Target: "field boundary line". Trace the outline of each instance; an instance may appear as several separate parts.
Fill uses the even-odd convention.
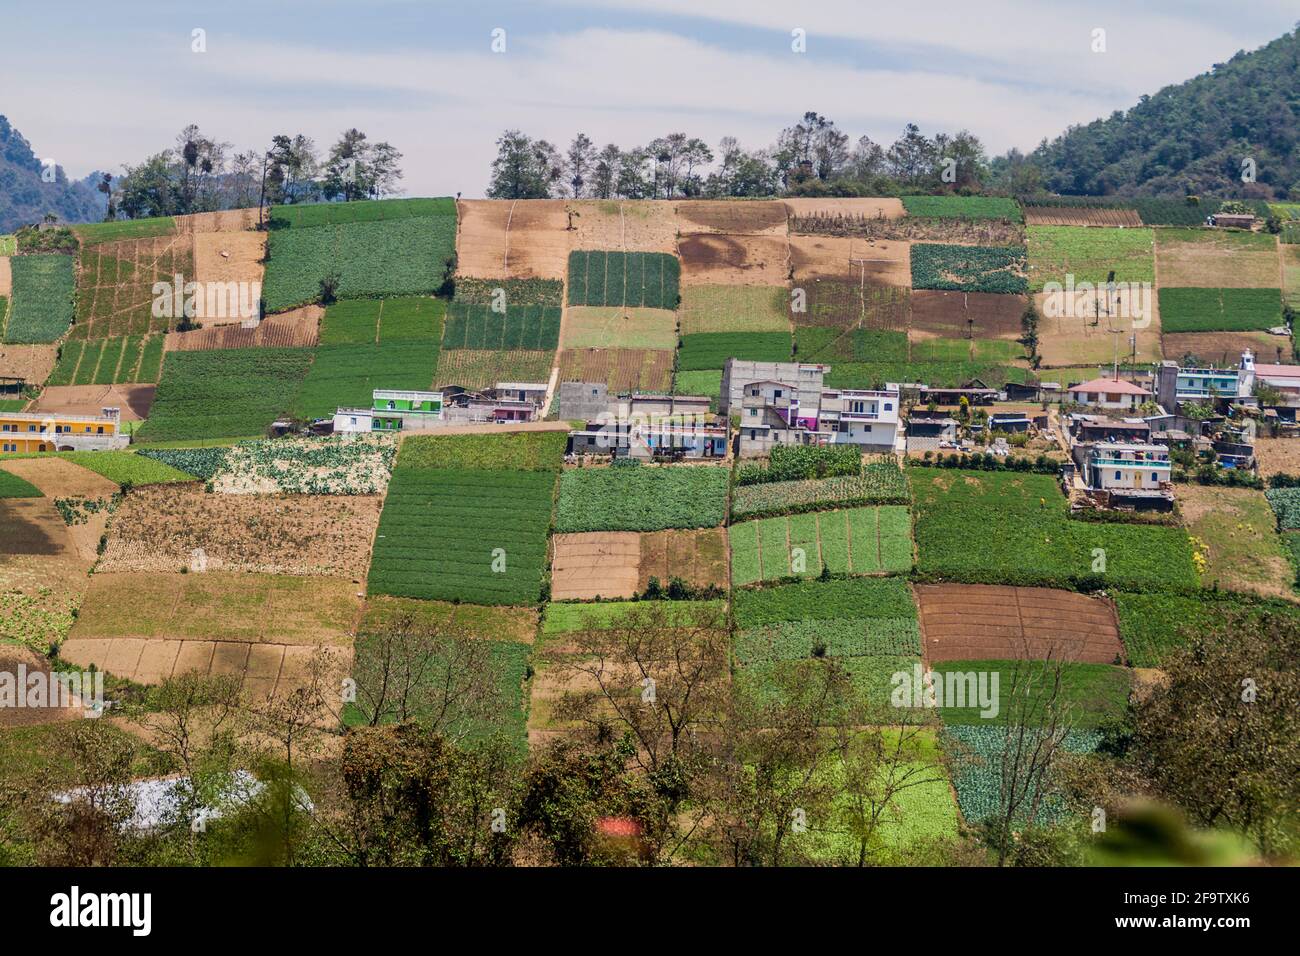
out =
[[[508,264],[510,240],[510,231],[514,209],[519,200],[516,199],[512,201],[508,214],[504,237],[503,258],[503,278],[509,278],[509,264]]]

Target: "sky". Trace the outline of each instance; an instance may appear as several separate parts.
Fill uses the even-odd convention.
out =
[[[1,111],[44,159],[54,159],[75,179],[97,169],[115,172],[169,146],[187,123],[238,150],[264,150],[275,133],[307,133],[324,149],[351,126],[402,151],[406,195],[483,195],[499,133],[511,127],[565,146],[576,132],[627,148],[676,131],[713,144],[729,134],[751,149],[766,146],[809,109],[829,117],[854,140],[863,134],[888,145],[910,121],[929,134],[970,129],[994,155],[1015,146],[1025,151],[1075,125],[1133,106],[1140,96],[1197,75],[1241,50],[1252,50],[1294,28],[1300,16],[1295,0],[1135,2],[1131,0],[1007,0],[896,2],[841,0],[532,0],[521,2],[414,0],[123,0],[115,2],[0,0]],[[196,51],[195,30],[202,30],[206,49]]]

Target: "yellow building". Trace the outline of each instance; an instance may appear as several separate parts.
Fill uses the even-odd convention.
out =
[[[0,412],[0,453],[97,450],[122,448],[129,444],[129,436],[120,434],[120,409],[106,407],[101,415],[81,415],[35,412]]]

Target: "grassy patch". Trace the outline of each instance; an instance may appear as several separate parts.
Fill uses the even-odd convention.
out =
[[[335,203],[320,203],[273,206],[270,215],[270,225],[272,229],[315,227],[338,224],[385,221],[414,218],[441,217],[456,217],[455,201],[450,198],[413,198],[408,199],[369,200]]]
[[[1249,289],[1222,288],[1160,288],[1159,305],[1162,331],[1167,333],[1192,332],[1265,330],[1282,324],[1282,301],[1278,288]]]
[[[1027,290],[1026,269],[1026,250],[1022,247],[963,246],[932,243],[915,243],[911,249],[912,289],[923,289],[1012,294],[1023,293]]]
[[[1202,592],[1196,595],[1122,592],[1113,593],[1122,636],[1128,657],[1134,667],[1161,667],[1172,653],[1187,645],[1198,634],[1222,624],[1236,614],[1254,618],[1264,614],[1279,614],[1294,618],[1300,626],[1300,608],[1292,603],[1221,592]]]
[[[1045,283],[1056,282],[1065,285],[1067,276],[1072,275],[1076,285],[1082,282],[1104,284],[1113,269],[1116,282],[1155,283],[1154,230],[1064,226],[1030,226],[1027,230],[1028,263],[1031,289],[1041,291]]]
[[[680,318],[682,334],[742,332],[786,332],[790,325],[790,292],[783,286],[696,285],[684,287],[681,292]]]
[[[0,499],[15,498],[27,498],[42,497],[40,490],[24,479],[0,468]]]
[[[260,435],[277,416],[288,412],[314,356],[311,349],[260,348],[185,352],[173,352],[167,359],[165,373],[160,381],[150,416],[136,435],[144,441],[192,438]]]
[[[427,390],[434,376],[438,355],[436,341],[390,341],[382,344],[319,346],[291,406],[293,416],[305,419],[331,417],[338,407],[370,408],[374,389]]]
[[[66,332],[73,318],[74,272],[72,257],[58,254],[38,254],[13,257],[10,261],[12,277],[12,301],[3,341],[15,344],[52,343]]]
[[[876,619],[915,620],[917,612],[907,582],[899,577],[882,578],[855,578],[839,580],[802,582],[783,586],[739,591],[734,596],[734,615],[737,626],[743,630],[788,621],[816,621],[842,619]]]
[[[726,604],[722,601],[607,601],[591,603],[552,603],[547,605],[543,621],[543,635],[550,635],[614,628],[629,614],[654,607],[662,607],[672,620],[688,625],[699,616],[707,618],[722,611]]]
[[[986,710],[979,701],[969,682],[951,681],[955,692],[965,695],[962,699],[943,697],[939,699],[939,714],[947,725],[1004,726],[1012,719],[1015,708],[1008,696],[1016,669],[1020,668],[1022,682],[1029,679],[1036,700],[1045,700],[1052,688],[1041,679],[1041,663],[995,660],[939,661],[933,665],[936,688],[942,683],[944,689],[936,695],[946,694],[949,681],[938,676],[964,674],[987,675],[985,686],[991,706]],[[1093,729],[1122,717],[1126,711],[1133,673],[1127,668],[1104,664],[1063,662],[1059,705],[1067,708],[1073,726],[1078,729]],[[993,693],[993,674],[997,674],[997,693]]]

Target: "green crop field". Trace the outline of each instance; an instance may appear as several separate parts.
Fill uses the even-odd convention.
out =
[[[902,202],[908,216],[932,218],[985,219],[1004,219],[1014,222],[1022,222],[1022,214],[1019,206],[1014,199],[993,197],[933,196],[903,196]]]
[[[900,506],[882,506],[799,514],[755,520],[732,525],[728,530],[732,557],[732,584],[738,586],[792,577],[816,577],[825,566],[831,573],[846,574],[903,573],[912,567],[913,551],[908,508]]]
[[[518,305],[506,308],[505,312],[495,311],[491,306],[453,301],[450,305],[444,327],[442,347],[446,349],[497,350],[553,350],[558,346],[562,310],[556,307]]]
[[[446,302],[428,297],[394,297],[383,299],[365,299],[340,301],[329,306],[322,321],[319,340],[321,345],[357,344],[420,340],[429,340],[435,343],[441,338],[443,322],[446,314]]]
[[[986,674],[990,711],[995,707],[996,713],[981,713],[987,709],[969,696],[962,707],[955,701],[944,700],[938,710],[946,725],[1002,726],[1015,721],[1018,709],[1008,696],[1019,667],[1021,688],[1030,687],[1039,707],[1044,706],[1052,685],[1041,678],[1042,663],[983,659],[970,661],[944,661],[933,664],[936,687],[944,683],[941,674]],[[1132,670],[1114,665],[1065,661],[1061,665],[1061,690],[1058,704],[1068,710],[1071,725],[1078,730],[1093,729],[1123,718],[1132,686]],[[997,674],[997,693],[993,694],[993,674]],[[961,689],[969,694],[969,684]]]
[[[791,292],[783,286],[694,285],[682,287],[679,313],[682,334],[744,332],[781,332],[790,329]]]
[[[674,376],[673,394],[686,395],[707,396],[714,400],[710,407],[716,412],[721,390],[722,369],[679,371]]]
[[[181,275],[187,281],[194,273],[194,248],[189,236],[178,236],[173,239],[128,241],[84,247],[78,254],[76,321],[70,338],[102,338],[167,331],[180,315],[154,315],[155,283],[162,282],[173,288],[175,275]],[[246,309],[255,315],[259,303],[250,297],[234,303],[234,309]],[[231,308],[230,300],[218,303],[214,295],[213,307]],[[178,310],[184,302],[183,295],[175,304]]]
[[[561,471],[568,434],[563,431],[507,433],[498,435],[454,435],[446,436],[411,434],[404,439],[398,456],[398,466],[406,468],[459,468],[489,470]]]
[[[1022,247],[963,246],[934,243],[914,243],[911,248],[912,289],[923,289],[1016,294],[1026,292],[1026,250]]]
[[[809,659],[818,648],[828,657],[898,657],[912,655],[920,656],[922,650],[918,622],[914,614],[897,618],[870,616],[811,621],[807,620],[780,621],[751,628],[738,633],[734,643],[734,651],[737,663],[744,664],[766,661]]]
[[[794,343],[793,336],[788,332],[752,332],[748,333],[702,333],[683,336],[678,361],[678,368],[683,371],[718,369],[724,366],[727,359],[732,358],[766,362],[791,362]]]
[[[908,358],[908,337],[905,331],[878,331],[859,328],[844,329],[824,326],[799,326],[795,332],[796,356],[797,361],[830,364],[841,362],[906,362]]]
[[[732,493],[732,516],[737,519],[797,513],[868,504],[907,504],[910,498],[907,482],[897,465],[891,461],[869,464],[861,475],[765,483],[735,487]]]
[[[364,219],[331,225],[273,230],[269,236],[264,285],[264,300],[267,311],[278,312],[321,299],[321,280],[330,275],[338,276],[337,298],[355,298],[431,294],[443,286],[454,251],[456,217],[444,215],[375,220]]]
[[[1132,199],[1132,204],[1137,210],[1144,224],[1154,226],[1173,226],[1196,227],[1202,226],[1208,217],[1218,212],[1222,205],[1221,201],[1213,199],[1202,199],[1198,202],[1190,202],[1185,199],[1140,198]],[[1262,201],[1253,201],[1248,204],[1256,215],[1266,218],[1269,214],[1268,204]]]
[[[1129,660],[1134,667],[1162,667],[1174,653],[1190,644],[1195,637],[1215,628],[1232,626],[1235,618],[1257,619],[1264,614],[1282,615],[1294,619],[1300,627],[1300,607],[1288,601],[1259,598],[1223,591],[1205,591],[1194,594],[1131,593],[1121,591],[1112,595],[1117,611],[1121,634]]]
[[[506,306],[538,305],[563,307],[563,282],[559,280],[531,278],[527,279],[488,279],[464,277],[456,277],[454,297],[456,301],[478,304],[492,304],[499,301]]]
[[[915,498],[914,510],[919,572],[935,578],[966,582],[1068,587],[1075,583],[1160,589],[1198,586],[1191,544],[1184,528],[1084,521],[1069,518],[1067,502],[1053,476],[1010,472],[977,472],[914,467],[908,470]]]
[[[743,630],[788,621],[817,621],[841,619],[876,619],[915,620],[917,613],[907,581],[897,577],[882,578],[855,578],[827,581],[812,581],[782,586],[738,591],[734,596],[734,615],[737,627]]]
[[[1254,289],[1218,288],[1160,288],[1159,305],[1162,331],[1168,333],[1187,332],[1234,331],[1266,330],[1282,324],[1282,298],[1279,290],[1274,288]]]
[[[259,436],[276,417],[289,411],[300,384],[312,362],[312,349],[259,348],[204,351],[180,351],[169,354],[149,418],[136,434],[141,441],[165,441],[186,438],[219,438]]]
[[[555,530],[561,532],[618,531],[655,531],[673,528],[705,528],[721,525],[725,518],[729,473],[725,468],[704,466],[614,466],[565,471],[561,478]]]
[[[487,388],[504,381],[519,382],[547,383],[556,358],[553,350],[524,350],[454,349],[444,347],[439,354],[434,384],[439,387],[455,385],[473,389]]]
[[[176,231],[176,223],[172,217],[156,217],[130,220],[117,220],[106,222],[79,224],[71,227],[82,247],[92,246],[104,243],[133,239],[152,238],[173,235]]]
[[[141,486],[151,484],[193,481],[194,476],[176,469],[161,461],[138,454],[132,450],[103,450],[48,453],[22,453],[5,455],[4,458],[34,458],[55,457],[64,459],[121,485]]]
[[[54,254],[12,256],[10,263],[12,278],[12,300],[3,338],[4,342],[14,344],[33,344],[54,342],[67,331],[74,315],[74,265],[72,256]]]
[[[13,256],[17,250],[17,245],[15,236],[7,234],[0,235],[0,256]]]
[[[593,603],[551,603],[547,605],[543,622],[543,635],[550,635],[615,628],[631,614],[651,608],[661,609],[673,623],[685,626],[709,621],[725,614],[726,606],[724,601],[665,601],[643,600],[639,601],[605,601]]]
[[[538,603],[548,556],[547,530],[550,526],[555,475],[551,472],[398,467],[393,472],[376,536],[368,583],[370,593],[439,600],[455,600],[494,605],[528,605]]]
[[[0,499],[27,498],[43,497],[41,491],[24,479],[0,468]]]
[[[409,199],[369,200],[347,202],[286,205],[271,207],[270,226],[272,230],[418,218],[441,217],[456,217],[456,202],[450,198],[415,198]]]
[[[1027,251],[1030,286],[1033,291],[1041,291],[1047,282],[1066,284],[1066,275],[1072,275],[1076,286],[1081,282],[1105,283],[1113,270],[1117,282],[1155,283],[1155,238],[1153,229],[1087,227],[1079,226],[1029,226],[1027,230]]]
[[[338,407],[370,408],[374,389],[387,389],[419,391],[430,389],[438,360],[438,349],[435,341],[402,340],[379,344],[323,345],[318,347],[291,405],[292,414],[298,418],[311,419],[332,416]]]
[[[573,306],[622,306],[673,309],[677,308],[679,297],[680,263],[675,256],[662,253],[597,251],[575,251],[570,254],[568,265],[568,305]]]

